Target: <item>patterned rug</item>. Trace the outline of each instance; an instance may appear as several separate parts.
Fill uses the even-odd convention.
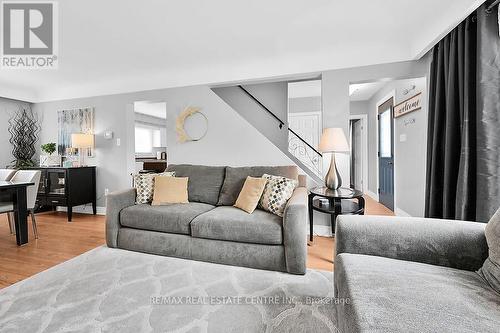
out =
[[[309,270],[305,276],[200,262],[145,254],[104,247],[100,247],[0,291],[0,332],[233,332],[336,332],[335,307],[333,296],[333,273]]]

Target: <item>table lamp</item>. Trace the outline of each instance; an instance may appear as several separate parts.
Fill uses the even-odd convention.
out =
[[[337,168],[335,158],[335,153],[340,152],[349,152],[349,146],[346,137],[342,128],[326,128],[323,132],[321,138],[318,148],[320,152],[325,153],[331,153],[331,161],[329,169],[327,174],[325,178],[325,183],[327,188],[334,190],[339,189],[342,185],[342,180]]]
[[[94,144],[94,134],[74,133],[72,134],[71,135],[71,141],[72,145],[70,146],[73,148],[77,148],[79,151],[79,162],[80,166],[85,166],[85,155],[89,154],[87,153],[89,148],[93,148]]]

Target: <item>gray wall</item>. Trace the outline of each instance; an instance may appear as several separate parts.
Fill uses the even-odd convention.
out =
[[[353,115],[359,115],[368,114],[368,101],[353,101],[355,102],[350,102],[350,114]]]
[[[279,82],[277,83],[264,83],[243,86],[248,91],[279,118],[286,124],[280,130],[279,126],[279,122],[275,119],[270,114],[263,110],[240,89],[236,86],[213,88],[214,93],[220,97],[235,109],[245,119],[273,143],[283,151],[288,151],[287,113],[287,82]]]
[[[293,113],[302,112],[312,112],[321,111],[321,96],[312,96],[310,97],[290,98],[288,101],[289,112]]]
[[[104,189],[114,191],[130,187],[131,179],[130,174],[134,166],[134,142],[130,134],[133,129],[133,102],[147,100],[161,100],[167,102],[167,142],[169,163],[186,163],[212,165],[232,165],[236,166],[253,165],[289,165],[293,163],[266,138],[235,112],[206,86],[196,86],[192,87],[168,89],[58,101],[35,104],[34,109],[44,114],[41,142],[57,141],[57,111],[86,106],[96,106],[95,125],[96,142],[95,157],[87,159],[89,164],[97,165],[98,206],[105,206]],[[208,120],[208,132],[205,138],[199,142],[177,143],[175,131],[175,118],[189,105],[201,107]],[[105,140],[102,134],[107,130],[115,132],[113,140]],[[117,146],[117,139],[121,140],[121,145]],[[199,126],[193,123],[194,127]]]
[[[20,105],[24,106],[28,106],[30,104],[25,102],[7,99],[0,97],[0,159],[0,168],[3,168],[11,164],[13,160],[11,144],[9,143],[10,135],[8,131],[8,121],[15,111],[19,109]],[[34,160],[38,158],[38,156],[34,156]],[[37,144],[37,150],[38,148],[38,142]]]

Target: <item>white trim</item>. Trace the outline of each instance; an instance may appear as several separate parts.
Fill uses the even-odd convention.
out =
[[[395,209],[395,214],[396,216],[407,217],[413,217],[410,214],[401,209],[397,207]]]
[[[91,205],[81,205],[83,206],[79,206],[73,207],[72,213],[90,214],[93,214],[92,207]],[[106,207],[98,206],[96,210],[97,210],[97,215],[106,215]],[[67,207],[61,207],[57,206],[57,211],[62,212],[67,212]]]
[[[319,109],[318,111],[302,112],[289,112],[288,115],[288,120],[290,117],[290,115],[302,116],[313,115],[317,115],[321,117],[321,112]]]
[[[369,160],[368,153],[368,114],[361,114],[359,115],[350,115],[349,120],[358,119],[362,121],[362,143],[363,169],[363,173],[362,177],[363,187],[362,191],[367,193],[368,189],[368,164]]]
[[[396,102],[396,92],[394,88],[391,92],[378,101],[375,106],[376,134],[376,163],[376,168],[377,192],[380,186],[379,183],[379,135],[378,110],[379,106],[383,104],[386,101],[392,97],[394,106]],[[394,173],[393,171],[394,194],[394,204],[395,209],[397,206],[397,200],[396,177],[396,151],[395,147],[396,143],[396,127],[395,118],[393,117],[393,134],[392,132],[393,138],[393,167]],[[379,201],[379,198],[377,194],[377,201]]]
[[[377,201],[378,203],[379,199],[378,194],[375,193],[369,190],[368,190],[364,192],[366,193],[365,194],[369,196],[373,199]]]
[[[333,237],[331,229],[331,226],[327,225],[313,225],[313,236],[332,237]],[[309,235],[309,230],[308,232],[308,237]]]

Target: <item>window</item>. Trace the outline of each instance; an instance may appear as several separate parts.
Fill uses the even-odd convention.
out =
[[[162,146],[161,141],[161,129],[153,126],[149,126],[141,123],[135,123],[135,153],[153,153],[153,147],[158,147]]]

